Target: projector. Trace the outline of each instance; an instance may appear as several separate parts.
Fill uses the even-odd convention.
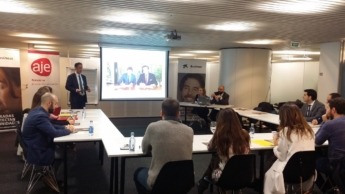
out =
[[[171,32],[171,33],[166,35],[165,37],[167,41],[174,40],[181,40],[181,35],[178,35],[176,30],[172,31]]]

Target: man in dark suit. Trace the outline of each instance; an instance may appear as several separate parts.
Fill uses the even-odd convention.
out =
[[[65,88],[70,92],[70,96],[69,100],[71,105],[71,109],[82,109],[84,108],[87,101],[87,96],[85,91],[90,92],[90,89],[87,84],[86,76],[81,74],[83,67],[82,63],[78,62],[74,64],[75,69],[75,73],[70,74],[67,78]]]
[[[317,93],[315,90],[311,89],[305,89],[304,92],[303,99],[305,103],[303,105],[301,109],[302,112],[307,122],[311,122],[314,119],[316,119],[320,117],[327,112],[326,111],[324,104],[318,101],[317,98]]]
[[[229,94],[228,94],[224,91],[224,87],[223,85],[218,87],[218,91],[213,93],[211,96],[212,100],[211,99],[211,104],[228,105],[229,103]],[[212,121],[215,121],[218,113],[220,111],[213,109],[210,114],[210,116],[209,116]]]
[[[41,98],[41,105],[31,110],[25,120],[22,134],[24,143],[26,145],[28,152],[27,159],[29,163],[42,166],[48,166],[53,164],[55,151],[55,145],[53,141],[54,138],[57,137],[68,135],[74,131],[74,127],[69,125],[64,128],[66,129],[56,129],[52,124],[49,117],[50,113],[57,107],[58,99],[54,94],[49,93],[45,93]]]
[[[142,75],[141,73],[137,82],[137,85],[142,86],[147,86],[156,87],[158,85],[155,75],[153,73],[149,73],[149,67],[146,65],[145,64],[142,68]]]
[[[133,75],[133,71],[132,67],[128,67],[127,70],[127,72],[123,74],[122,75],[118,82],[121,85],[125,85],[130,87],[134,87],[136,84],[136,78],[134,74]]]

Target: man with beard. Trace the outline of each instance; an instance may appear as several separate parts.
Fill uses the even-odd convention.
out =
[[[28,163],[37,165],[44,166],[52,165],[54,160],[55,146],[53,139],[57,137],[68,135],[71,133],[75,132],[74,127],[70,125],[66,125],[64,129],[56,129],[51,122],[49,118],[49,112],[53,112],[53,109],[57,107],[58,101],[56,95],[46,92],[41,98],[41,105],[31,110],[28,115],[24,123],[24,128],[22,134],[24,143],[27,148],[27,159]]]
[[[218,91],[213,93],[211,96],[212,100],[211,99],[211,104],[228,105],[229,103],[229,99],[230,95],[223,91],[225,90],[223,85],[222,85],[218,87]],[[216,121],[216,118],[219,111],[214,109],[213,109],[210,114],[210,116],[209,116],[212,121]]]
[[[199,74],[186,74],[181,80],[179,84],[179,91],[178,100],[181,102],[194,102],[196,95],[198,94],[199,88],[205,88],[205,80],[203,76]]]
[[[317,132],[315,136],[315,145],[322,145],[327,139],[329,144],[328,147],[328,157],[322,157],[317,159],[316,164],[316,168],[320,174],[320,172],[327,175],[332,175],[332,168],[336,167],[339,162],[344,159],[345,155],[345,121],[345,99],[340,97],[329,100],[329,105],[330,109],[329,114],[334,120],[329,120],[324,123]],[[324,182],[322,176],[318,176],[316,183],[320,189]],[[327,191],[330,185],[326,184],[323,188],[323,191]]]

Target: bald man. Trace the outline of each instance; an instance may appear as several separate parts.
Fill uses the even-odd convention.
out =
[[[211,104],[228,105],[229,103],[229,99],[230,95],[225,92],[225,89],[223,85],[222,85],[218,87],[218,91],[213,93],[211,96],[212,100],[211,99]],[[213,109],[210,114],[209,116],[212,121],[216,121],[216,118],[219,111],[214,109]]]
[[[28,163],[33,164],[44,166],[52,165],[54,160],[55,146],[53,139],[57,137],[68,135],[74,131],[73,126],[66,126],[65,129],[57,129],[51,124],[49,116],[51,111],[58,106],[58,98],[54,94],[50,93],[45,93],[41,98],[41,105],[31,110],[28,115],[24,123],[23,136],[23,141],[27,148],[28,153],[27,158]]]

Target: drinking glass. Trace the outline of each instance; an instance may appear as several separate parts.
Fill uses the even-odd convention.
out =
[[[210,130],[213,134],[215,132],[216,128],[216,122],[214,121],[213,120],[210,124]]]

